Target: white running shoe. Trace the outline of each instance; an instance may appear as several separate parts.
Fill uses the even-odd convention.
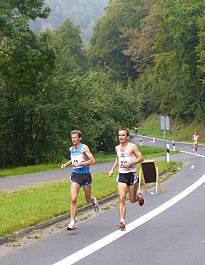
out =
[[[67,229],[66,227],[67,231],[72,230],[76,230],[77,228],[76,224],[72,224],[70,223],[67,227]]]
[[[95,212],[98,212],[99,210],[99,205],[97,200],[94,196],[93,198],[93,208]]]

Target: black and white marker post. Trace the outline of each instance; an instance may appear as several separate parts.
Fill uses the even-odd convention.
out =
[[[166,147],[166,161],[169,162],[170,162],[170,153],[169,144],[167,144]]]
[[[142,146],[142,139],[140,137],[140,146]]]
[[[175,141],[173,139],[172,144],[174,152],[176,150],[175,145]]]
[[[166,144],[166,133],[165,129],[163,133],[164,135],[164,141],[165,155],[165,161],[167,161],[167,157]]]

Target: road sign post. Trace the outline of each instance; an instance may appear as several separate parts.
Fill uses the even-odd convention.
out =
[[[166,140],[166,130],[169,130],[170,129],[169,116],[160,116],[160,129],[164,131],[163,134],[164,132],[164,138],[165,154],[165,161],[169,162],[167,160],[167,155]]]

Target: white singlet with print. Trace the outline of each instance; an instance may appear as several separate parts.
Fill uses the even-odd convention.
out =
[[[83,144],[81,143],[77,150],[74,150],[74,147],[72,147],[70,148],[70,152],[72,164],[77,163],[81,163],[85,161],[89,160],[89,159],[86,154],[82,153],[82,150]],[[78,168],[82,168],[85,166],[79,166],[77,167],[72,167],[76,169]]]
[[[136,161],[136,156],[129,153],[129,149],[131,144],[129,142],[127,148],[124,152],[121,152],[120,149],[120,145],[119,145],[116,147],[118,159],[119,161],[119,170],[118,168],[119,173],[123,173],[136,172],[136,165],[132,165],[131,167],[127,168],[126,169],[123,165],[126,163],[129,163],[134,161],[135,159]]]
[[[193,140],[194,142],[198,142],[199,138],[199,135],[193,135]]]

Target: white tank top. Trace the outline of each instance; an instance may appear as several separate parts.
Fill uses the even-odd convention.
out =
[[[199,138],[199,136],[197,135],[193,135],[193,140],[194,142],[198,142]]]
[[[119,161],[119,170],[118,168],[119,173],[123,173],[136,172],[136,165],[132,165],[130,168],[126,168],[122,166],[126,163],[134,162],[132,161],[136,160],[136,156],[132,155],[131,156],[129,152],[130,144],[129,142],[127,148],[124,152],[121,152],[120,149],[120,145],[119,145],[116,147],[118,159]]]

